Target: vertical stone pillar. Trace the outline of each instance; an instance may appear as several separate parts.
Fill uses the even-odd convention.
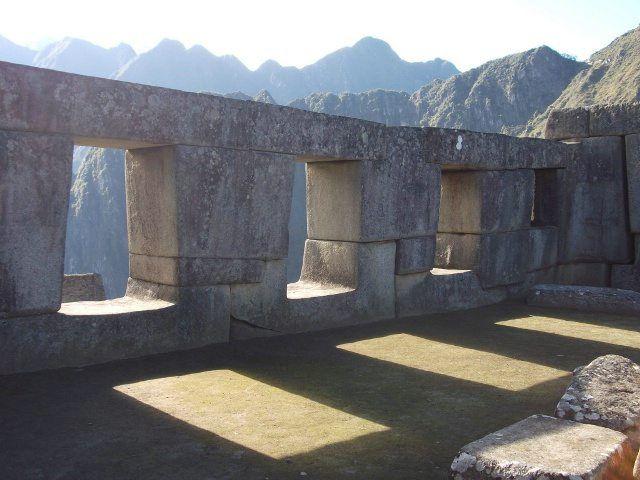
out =
[[[530,238],[528,230],[531,224],[534,190],[534,170],[522,169],[518,170],[455,171],[442,173],[442,193],[436,252],[436,267],[448,269],[471,269],[477,273],[483,287],[503,286],[523,282],[526,271]]]
[[[341,161],[312,162],[307,164],[307,201],[308,239],[306,243],[301,280],[298,284],[291,285],[289,298],[295,330],[300,330],[373,321],[395,316],[396,300],[395,275],[428,271],[433,265],[433,259],[440,193],[440,166],[424,161],[424,153],[419,148],[419,142],[406,141],[406,149],[397,148],[403,133],[422,135],[419,129],[393,129],[389,157],[383,160]]]
[[[131,278],[175,286],[188,286],[247,283],[261,281],[265,261],[286,258],[288,245],[288,225],[293,171],[292,157],[285,155],[208,147],[171,146],[128,150],[126,163],[127,206]]]
[[[73,153],[73,142],[71,137],[22,132],[0,131],[0,317],[28,315],[55,312],[60,309],[64,262],[64,250]]]

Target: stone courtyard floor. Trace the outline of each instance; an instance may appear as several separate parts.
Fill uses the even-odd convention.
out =
[[[394,321],[311,334],[255,340],[92,367],[0,377],[0,479],[12,479],[379,479],[446,479],[451,460],[462,445],[534,413],[551,414],[567,383],[572,369],[606,353],[616,353],[640,362],[640,319],[531,308],[523,305],[507,304],[474,310]]]

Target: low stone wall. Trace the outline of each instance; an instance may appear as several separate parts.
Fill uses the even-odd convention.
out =
[[[65,274],[63,278],[62,289],[62,303],[85,301],[101,301],[105,300],[105,292],[101,274],[91,273],[85,274],[75,274],[69,275]]]
[[[536,282],[609,283],[610,265],[631,261],[627,222],[622,141],[618,137],[587,139],[578,144],[436,128],[391,127],[355,119],[329,116],[285,107],[73,75],[0,62],[0,191],[6,192],[0,226],[0,372],[96,362],[228,340],[232,320],[243,336],[306,331],[483,305],[522,295]],[[86,313],[61,305],[62,267],[73,143],[126,148],[126,189],[131,281],[123,304],[102,301],[86,306]],[[308,232],[299,282],[287,286],[288,227],[296,162],[305,165]],[[177,313],[140,313],[140,294],[178,305]],[[216,311],[206,313],[212,332],[198,335],[202,317],[190,307],[203,304]],[[74,353],[83,323],[87,343],[82,354]],[[211,294],[227,298],[211,303]],[[50,337],[57,341],[48,347],[45,340]]]

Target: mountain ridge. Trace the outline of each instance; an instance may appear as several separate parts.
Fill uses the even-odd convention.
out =
[[[208,91],[226,93],[240,91],[252,96],[265,89],[279,103],[284,104],[317,91],[328,92],[362,92],[377,88],[401,91],[412,91],[431,80],[448,77],[460,72],[451,62],[438,58],[422,62],[409,62],[402,59],[386,41],[366,36],[354,44],[329,53],[313,63],[301,68],[280,65],[276,60],[267,60],[254,70],[250,70],[234,55],[215,55],[200,44],[187,48],[178,40],[164,39],[148,51],[138,54],[129,45],[122,43],[114,48],[104,48],[87,41],[68,37],[48,45],[39,51],[33,51],[0,37],[0,60],[8,61],[69,72],[115,79],[189,91]]]

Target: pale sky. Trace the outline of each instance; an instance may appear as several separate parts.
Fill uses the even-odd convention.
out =
[[[421,61],[439,57],[451,60],[462,72],[492,59],[545,44],[559,51],[584,59],[594,51],[606,46],[612,39],[640,24],[640,0],[406,0],[380,1],[318,0],[210,1],[180,0],[176,1],[110,0],[95,2],[88,0],[4,0],[0,17],[0,34],[19,44],[35,47],[67,36],[81,38],[105,47],[114,46],[121,42],[130,43],[138,53],[148,50],[164,38],[179,40],[188,47],[199,43],[216,55],[233,54],[253,70],[270,57],[283,65],[304,66],[339,48],[351,45],[364,36],[373,36],[386,40],[403,59]]]

